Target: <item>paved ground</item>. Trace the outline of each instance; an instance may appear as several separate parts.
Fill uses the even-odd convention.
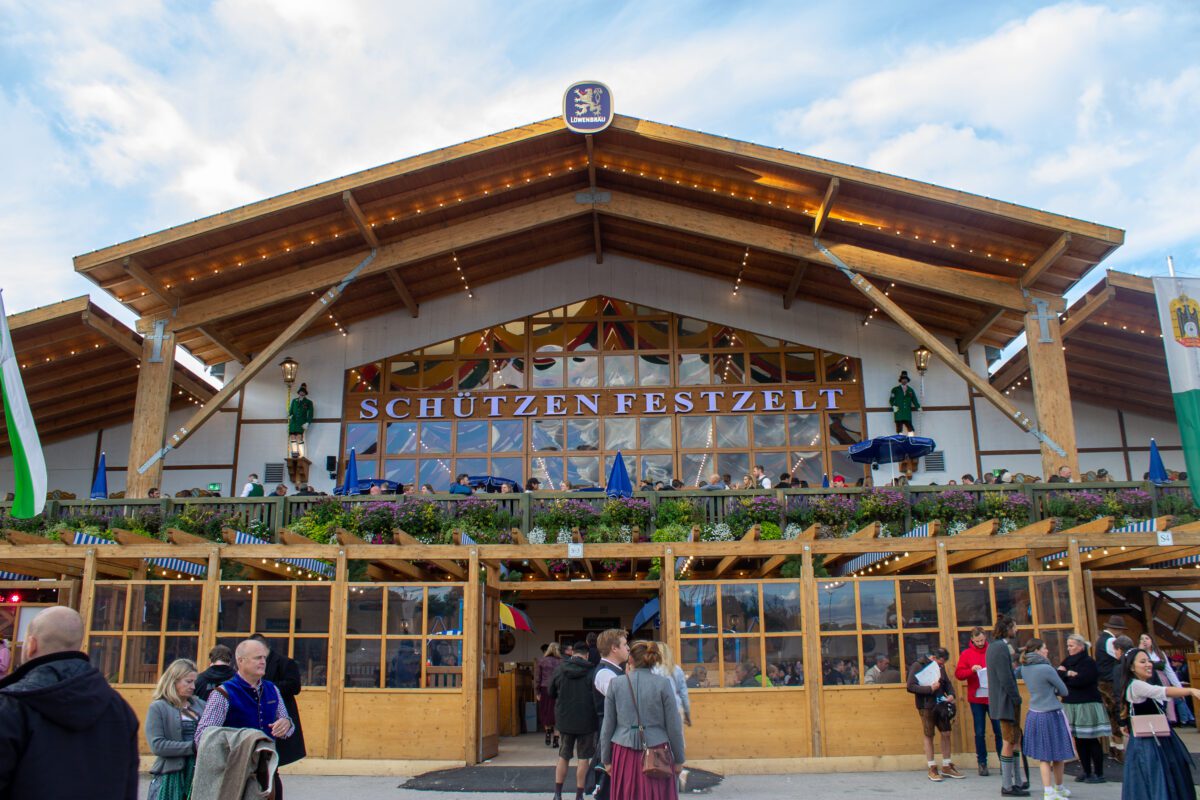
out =
[[[969,776],[965,779],[932,784],[920,773],[846,773],[813,775],[729,776],[709,795],[695,794],[690,796],[747,800],[758,798],[831,797],[921,797],[926,800],[944,795],[947,800],[994,799],[999,797],[1000,780],[997,774],[987,778]],[[289,776],[287,780],[286,800],[326,800],[331,797],[351,797],[355,800],[523,800],[549,800],[553,786],[541,794],[472,794],[410,791],[398,789],[405,777],[378,778]],[[1115,800],[1120,797],[1121,785],[1116,782],[1102,785],[1068,784],[1076,800]],[[1031,796],[1036,800],[1042,796],[1035,775]]]

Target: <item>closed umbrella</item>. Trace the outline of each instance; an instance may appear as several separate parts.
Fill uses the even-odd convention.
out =
[[[97,465],[96,470],[89,497],[93,500],[102,500],[108,498],[108,489],[106,471],[106,456],[102,450]]]
[[[632,497],[633,489],[622,454],[619,450],[615,456],[608,479],[606,493],[610,497]]]
[[[334,493],[348,496],[357,493],[358,489],[358,473],[355,449],[351,448],[346,467],[344,485]]]
[[[1149,471],[1149,480],[1156,485],[1161,485],[1170,481],[1158,447],[1155,439],[1151,437],[1150,444]]]

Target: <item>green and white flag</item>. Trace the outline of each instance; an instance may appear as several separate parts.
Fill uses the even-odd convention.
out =
[[[1156,277],[1153,280],[1177,421],[1181,436],[1191,491],[1194,499],[1200,498],[1200,388],[1200,300],[1200,278]]]
[[[4,309],[2,294],[0,294],[0,389],[3,395],[4,414],[8,438],[13,460],[14,499],[10,515],[19,518],[29,518],[40,514],[44,507],[47,489],[47,473],[43,454],[33,417],[26,396]]]

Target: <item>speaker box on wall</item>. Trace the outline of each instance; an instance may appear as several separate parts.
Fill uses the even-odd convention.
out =
[[[326,471],[331,472],[336,472],[338,467],[337,457],[332,455],[326,456]]]

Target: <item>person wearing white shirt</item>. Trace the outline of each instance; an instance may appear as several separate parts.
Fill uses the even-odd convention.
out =
[[[242,497],[260,497],[264,496],[264,490],[263,486],[259,481],[258,475],[253,473],[248,476],[248,481],[244,486],[239,496]]]
[[[770,490],[773,485],[771,479],[765,475],[765,471],[762,465],[755,465],[753,472],[755,482],[760,488]]]

